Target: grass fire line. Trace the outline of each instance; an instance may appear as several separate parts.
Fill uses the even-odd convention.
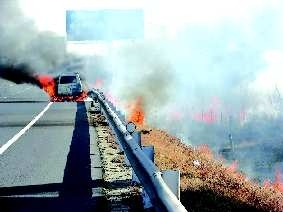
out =
[[[206,144],[198,146],[194,148],[184,144],[177,138],[170,135],[164,131],[156,129],[150,129],[145,123],[145,114],[142,105],[142,99],[140,96],[128,107],[129,111],[128,121],[132,121],[141,129],[142,135],[142,141],[144,145],[154,145],[155,149],[156,161],[157,166],[163,170],[172,169],[181,171],[181,198],[182,202],[186,207],[195,208],[198,210],[202,209],[208,211],[212,208],[224,211],[229,208],[233,208],[236,210],[245,209],[255,211],[274,211],[283,212],[283,182],[280,181],[282,174],[277,171],[275,181],[272,183],[267,181],[262,185],[249,180],[243,173],[238,171],[238,161],[234,160],[229,166],[224,165],[224,159],[214,157],[213,151]],[[188,197],[194,194],[200,195],[200,199]],[[206,194],[211,192],[213,197]],[[225,198],[226,204],[221,203]],[[209,201],[209,205],[205,204]]]
[[[141,126],[145,124],[145,114],[142,105],[143,101],[142,97],[138,97],[129,107],[129,111],[130,111],[128,118],[128,121],[131,122],[135,123],[137,126]]]
[[[223,161],[215,158],[211,149],[206,144],[195,148],[185,145],[177,138],[168,134],[167,132],[161,130],[150,128],[146,125],[141,127],[143,145],[154,145],[155,149],[155,162],[159,168],[163,170],[172,169],[181,171],[181,201],[184,206],[198,211],[202,210],[207,211],[236,211],[246,209],[250,211],[270,211],[283,212],[283,192],[282,187],[283,183],[279,181],[279,174],[274,183],[263,186],[255,182],[249,181],[247,177],[242,173],[237,171],[237,161],[235,161],[228,167],[224,165]]]

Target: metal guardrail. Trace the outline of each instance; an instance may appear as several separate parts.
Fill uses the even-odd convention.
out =
[[[107,118],[116,134],[117,137],[134,171],[148,195],[153,205],[157,211],[179,212],[183,212],[187,211],[185,208],[173,193],[164,181],[161,173],[151,160],[147,157],[134,139],[126,129],[126,127],[120,119],[116,113],[110,106],[101,92],[97,90],[92,90],[90,94],[93,98],[97,98],[101,105]]]

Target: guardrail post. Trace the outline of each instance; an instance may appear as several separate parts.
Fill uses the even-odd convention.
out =
[[[165,182],[178,199],[180,200],[180,171],[178,170],[162,170],[162,177]]]
[[[137,131],[133,133],[132,136],[139,146],[141,148],[142,148],[141,143],[141,132],[139,131]]]
[[[147,155],[150,160],[154,163],[154,154],[155,156],[154,150],[154,146],[143,146],[142,149],[143,152]]]

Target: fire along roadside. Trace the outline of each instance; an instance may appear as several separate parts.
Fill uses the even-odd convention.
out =
[[[114,111],[110,107],[105,99],[104,95],[100,92],[96,90],[92,90],[92,96],[98,99],[105,112],[107,118],[115,129],[114,131],[119,139],[129,161],[134,169],[135,172],[146,191],[149,196],[154,207],[159,211],[179,212],[183,212],[187,211],[181,203],[166,184],[162,178],[161,173],[151,160],[149,159],[139,147],[137,143],[133,139],[133,138],[128,132],[125,125],[121,121]]]

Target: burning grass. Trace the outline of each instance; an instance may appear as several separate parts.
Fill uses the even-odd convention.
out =
[[[128,116],[128,121],[131,122],[135,123],[138,126],[143,126],[141,125],[145,124],[145,116],[142,104],[143,104],[143,102],[142,97],[139,97],[132,103],[129,109],[130,113],[129,118]]]
[[[279,183],[271,184],[267,186],[261,186],[248,180],[243,174],[236,171],[237,167],[237,162],[232,163],[229,167],[225,167],[221,161],[214,159],[212,152],[206,145],[201,146],[195,149],[182,143],[176,138],[161,130],[151,130],[143,129],[142,140],[144,145],[154,145],[156,154],[155,159],[157,166],[161,169],[177,169],[181,171],[181,201],[189,211],[236,211],[240,210],[257,211],[274,211],[278,212],[283,211],[283,195],[280,191]]]

